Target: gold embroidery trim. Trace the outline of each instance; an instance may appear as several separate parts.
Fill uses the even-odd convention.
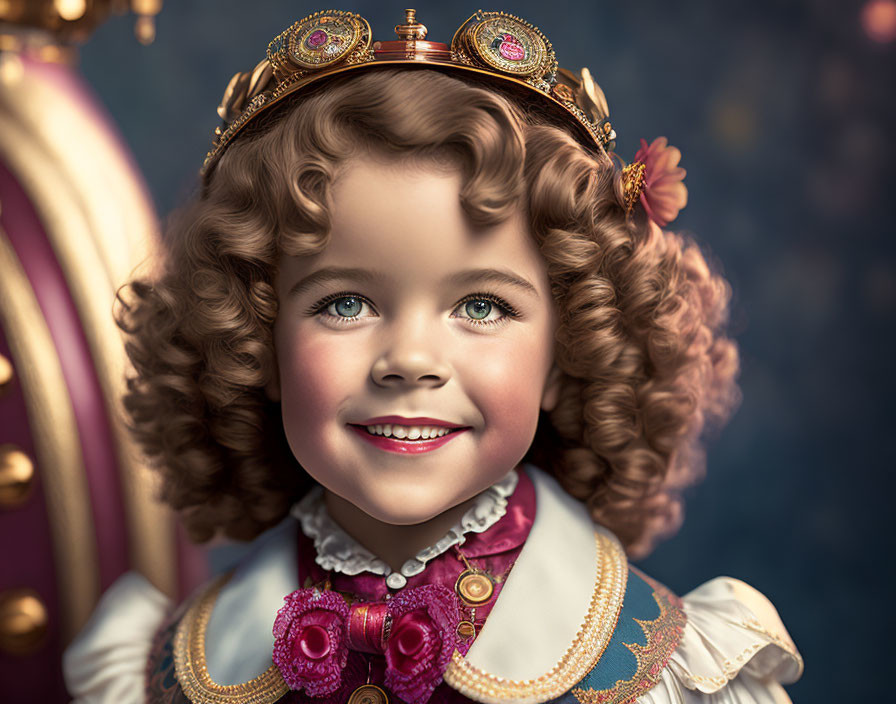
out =
[[[176,632],[173,649],[176,677],[188,699],[194,704],[272,704],[284,696],[289,690],[277,667],[273,665],[256,678],[244,683],[233,685],[219,685],[212,680],[208,672],[205,654],[205,633],[215,603],[222,588],[229,580],[231,575],[225,575],[210,586],[190,607],[180,622]]]
[[[613,536],[597,531],[596,536],[598,563],[593,594],[588,613],[573,642],[559,662],[548,672],[536,678],[525,680],[513,680],[496,676],[472,665],[456,651],[444,675],[444,681],[457,691],[484,704],[496,704],[507,701],[541,703],[562,695],[581,680],[600,659],[615,629],[626,586],[628,570],[627,560],[621,546]]]
[[[645,645],[624,643],[625,647],[635,656],[637,664],[635,673],[629,680],[619,679],[612,688],[601,690],[590,688],[577,688],[572,690],[572,694],[580,704],[626,704],[634,701],[658,684],[671,656],[680,643],[686,621],[686,617],[678,599],[665,589],[648,578],[647,582],[654,586],[653,597],[660,610],[660,615],[652,620],[633,619],[641,628],[645,637]]]

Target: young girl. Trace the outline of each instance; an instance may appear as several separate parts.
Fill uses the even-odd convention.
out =
[[[724,577],[680,598],[627,564],[626,555],[643,555],[681,523],[680,491],[702,471],[698,437],[707,422],[724,422],[736,400],[737,349],[723,334],[729,290],[692,243],[662,229],[685,203],[678,152],[661,141],[643,145],[634,164],[620,169],[603,96],[589,76],[558,70],[550,44],[535,27],[503,13],[477,13],[458,30],[450,47],[427,40],[411,10],[395,41],[372,42],[368,23],[353,13],[322,12],[298,22],[271,43],[266,61],[232,81],[219,111],[225,121],[203,170],[203,191],[169,228],[167,269],[158,280],[133,282],[120,316],[136,372],[126,402],[136,434],[162,474],[164,499],[178,510],[197,541],[220,535],[255,541],[247,559],[177,609],[136,574],[116,583],[65,660],[70,689],[79,701],[250,702],[782,702],[802,662],[769,601],[747,585]]]

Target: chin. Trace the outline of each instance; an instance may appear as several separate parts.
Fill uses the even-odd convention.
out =
[[[418,506],[410,509],[406,506],[385,505],[378,504],[362,506],[362,510],[370,516],[378,521],[392,525],[415,525],[427,522],[452,507],[446,506],[438,510],[420,510]]]
[[[395,492],[379,501],[377,496],[355,504],[371,517],[381,522],[393,525],[414,525],[424,523],[459,504],[464,500],[436,502],[421,497],[422,491],[404,493]]]

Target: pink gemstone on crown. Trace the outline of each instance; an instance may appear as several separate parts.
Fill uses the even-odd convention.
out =
[[[512,61],[519,61],[525,59],[525,49],[516,37],[510,34],[503,34],[503,41],[499,47],[499,53],[506,59]]]
[[[317,48],[326,43],[328,36],[326,32],[322,30],[316,30],[307,38],[306,43],[313,48]]]

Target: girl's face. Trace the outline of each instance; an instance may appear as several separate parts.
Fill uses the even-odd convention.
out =
[[[558,374],[553,371],[554,308],[544,263],[530,236],[522,209],[496,228],[473,228],[459,203],[460,172],[403,161],[350,161],[332,188],[332,229],[327,247],[313,257],[283,257],[277,283],[280,309],[274,332],[280,384],[269,392],[281,400],[285,433],[296,459],[321,485],[379,521],[399,525],[422,523],[469,499],[501,478],[521,460],[534,438],[540,408],[549,409],[555,402]]]

